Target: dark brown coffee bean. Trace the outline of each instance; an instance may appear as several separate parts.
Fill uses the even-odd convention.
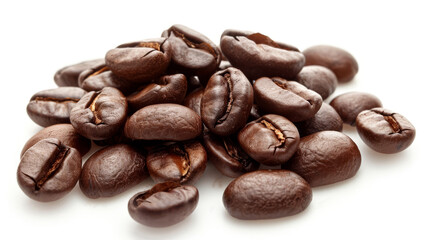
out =
[[[310,185],[300,176],[290,171],[284,170],[258,170],[241,176],[232,181],[225,190],[223,196],[223,202],[226,209],[230,215],[236,218],[248,220],[267,219],[280,218],[296,214],[306,209],[312,200],[312,191]]]
[[[268,114],[254,121],[247,124],[238,134],[238,141],[243,150],[251,157],[262,164],[269,165],[279,165],[285,163],[295,152],[298,146],[300,139],[298,131],[294,124],[287,119],[281,116],[272,114]]]
[[[114,74],[121,78],[122,78],[134,83],[144,83],[160,76],[168,67],[171,58],[170,45],[165,38],[159,38],[157,39],[153,39],[123,44],[114,49],[108,51],[105,56],[106,64]]]
[[[319,94],[294,81],[288,81],[284,79],[275,77],[271,78],[262,77],[256,80],[253,87],[254,87],[255,101],[257,104],[264,112],[277,114],[285,117],[294,122],[302,121],[313,117],[320,108],[323,100]]]
[[[321,107],[314,117],[304,121],[300,122],[296,122],[295,125],[300,133],[300,137],[303,137],[312,134],[316,132],[324,131],[328,130],[339,131],[341,132],[343,128],[343,122],[341,118],[338,114],[333,107],[326,103],[323,103]]]
[[[397,153],[402,151],[409,147],[414,140],[416,133],[414,126],[402,115],[383,108],[372,108],[374,109],[362,111],[356,119],[356,128],[362,140],[375,151],[383,153]]]
[[[142,87],[142,89],[135,92],[127,97],[128,104],[132,111],[136,111],[146,106],[161,103],[176,103],[181,104],[186,95],[187,87],[187,82],[186,77],[182,74],[175,74],[173,75],[165,75],[160,77],[153,83],[148,84]]]
[[[17,173],[17,177],[18,183],[23,192],[29,197],[37,201],[46,202],[57,200],[63,197],[72,190],[78,181],[81,170],[82,160],[81,156],[77,150],[62,144],[60,140],[52,138],[48,138],[40,141],[27,150],[21,158]]]
[[[147,168],[152,179],[156,182],[174,181],[182,183],[193,184],[200,178],[206,169],[207,161],[207,155],[203,146],[197,141],[190,142],[180,142],[169,145],[161,145],[149,151],[147,158]]]
[[[204,143],[210,162],[224,175],[230,177],[235,178],[245,173],[257,170],[260,164],[247,155],[241,148],[236,138],[236,136],[220,137],[213,134],[205,134],[204,137]]]
[[[20,156],[22,156],[28,149],[41,140],[49,138],[55,138],[59,140],[62,144],[71,148],[74,148],[78,150],[81,156],[83,156],[90,150],[91,146],[91,141],[85,138],[78,133],[71,124],[57,124],[45,128],[41,130],[28,140],[24,146],[22,150]]]
[[[293,171],[301,176],[313,187],[335,183],[353,177],[361,166],[361,155],[357,145],[353,142],[351,138],[340,132],[334,131],[323,131],[301,138],[298,149],[293,157],[287,162],[283,168]]]
[[[176,104],[171,104],[167,103],[165,104],[157,104],[148,106],[141,109],[134,113],[127,121],[125,125],[125,136],[131,139],[154,140],[185,141],[198,137],[202,132],[202,124],[201,119],[197,113],[186,107]]]
[[[355,58],[348,52],[342,49],[333,46],[323,45],[318,45],[309,48],[303,51],[305,58],[305,65],[320,65],[328,68],[334,72],[337,78],[338,82],[343,83],[351,81],[354,77],[358,71],[358,64]]]
[[[230,68],[217,72],[211,77],[205,89],[201,102],[201,116],[204,123],[210,131],[217,135],[226,136],[235,133],[245,125],[249,115],[253,102],[253,90],[251,84],[243,73],[239,70],[235,68]]]
[[[136,221],[141,224],[152,227],[167,227],[178,223],[182,221],[194,211],[197,205],[199,198],[198,190],[193,186],[182,186],[178,183],[174,182],[163,182],[155,185],[152,189],[135,194],[128,202],[128,211],[131,217]]]
[[[113,74],[104,62],[100,64],[86,70],[82,72],[79,76],[78,81],[79,87],[87,91],[101,91],[105,87],[111,87],[116,88],[122,92],[122,93],[127,94],[131,92],[135,86],[131,83],[127,81],[121,79]]]
[[[124,144],[118,144],[100,150],[95,153],[87,160],[83,166],[79,182],[80,190],[89,198],[111,197],[121,193],[131,188],[144,180],[147,176],[145,168],[145,160],[144,156],[128,145]]]
[[[265,115],[257,104],[253,104],[249,115],[248,122],[253,121],[263,116],[264,115]]]
[[[127,101],[123,94],[117,89],[109,87],[105,87],[100,91],[96,92],[92,91],[83,96],[79,102],[75,105],[70,114],[70,119],[71,123],[80,134],[92,140],[104,140],[113,137],[122,128],[127,116]]]
[[[335,109],[342,119],[344,123],[355,126],[355,122],[356,118],[361,111],[367,110],[378,107],[382,107],[382,103],[377,97],[373,95],[368,93],[358,92],[349,92],[336,96],[329,104]]]
[[[263,34],[256,33],[245,36],[224,35],[221,39],[220,45],[223,53],[234,67],[238,68],[251,80],[255,80],[261,77],[281,77],[289,79],[293,79],[303,67],[305,62],[304,55],[295,49],[286,49]]]
[[[70,111],[80,99],[82,97],[86,94],[86,91],[80,88],[76,87],[58,87],[60,88],[46,90],[38,92],[31,97],[30,101],[27,106],[27,113],[30,118],[36,123],[41,126],[45,127],[56,124],[65,123],[70,123]]]
[[[201,116],[201,100],[204,92],[204,88],[202,88],[200,89],[195,91],[185,97],[183,105],[193,110],[199,115]]]
[[[86,70],[93,67],[94,66],[104,63],[104,59],[96,59],[94,60],[86,61],[75,64],[68,66],[65,67],[57,71],[54,76],[54,80],[57,85],[61,87],[64,86],[69,86],[78,87],[78,78],[81,73]]]
[[[207,79],[217,70],[221,60],[221,53],[219,49],[212,41],[202,34],[185,26],[176,24],[172,26],[167,30],[162,33],[162,37],[168,37],[167,41],[171,46],[172,55],[171,57],[172,65],[171,67],[187,75],[194,75],[199,77],[200,81]]]
[[[303,85],[309,89],[314,91],[321,95],[322,99],[326,99],[334,92],[336,88],[338,83],[337,79],[335,75],[331,70],[327,68],[322,66],[313,65],[311,66],[305,66],[296,77],[295,80]]]

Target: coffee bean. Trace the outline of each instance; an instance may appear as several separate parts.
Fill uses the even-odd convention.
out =
[[[285,170],[258,170],[241,176],[232,181],[225,190],[223,196],[223,202],[226,209],[230,215],[236,218],[248,220],[267,219],[279,218],[296,214],[306,209],[312,200],[312,191],[309,184],[301,177],[293,172]]]
[[[253,104],[249,115],[248,122],[253,121],[263,116],[264,115],[265,115],[257,104]]]
[[[119,78],[120,77],[115,76],[106,64],[104,62],[100,64],[92,67],[82,72],[79,76],[78,81],[79,87],[87,91],[101,91],[105,87],[111,87],[116,88],[125,94],[129,93],[135,88],[134,84]]]
[[[63,197],[72,190],[78,181],[81,170],[82,158],[78,151],[63,144],[58,139],[48,138],[39,141],[26,151],[21,158],[17,173],[17,177],[18,183],[23,192],[29,197],[37,201],[46,202],[57,200]]]
[[[54,80],[57,85],[61,87],[65,86],[69,86],[78,87],[78,78],[81,73],[86,70],[93,67],[94,66],[104,63],[104,59],[96,59],[94,60],[86,61],[75,64],[62,68],[56,72],[54,76]]]
[[[168,145],[161,145],[148,152],[147,159],[147,168],[152,179],[156,182],[174,181],[182,183],[193,184],[200,178],[206,169],[207,159],[207,155],[203,146],[197,141],[193,141],[189,142],[180,142]]]
[[[197,113],[186,107],[176,104],[164,103],[166,104],[155,104],[143,108],[134,113],[127,121],[125,125],[125,136],[132,139],[153,140],[186,141],[195,138],[202,133],[202,124],[201,119]]]
[[[301,122],[296,122],[295,125],[300,133],[300,137],[303,137],[312,134],[316,132],[324,131],[328,130],[339,131],[341,132],[343,128],[343,122],[341,118],[338,114],[333,107],[326,103],[322,103],[321,107],[314,117]]]
[[[295,80],[303,85],[309,89],[314,91],[321,95],[322,99],[326,99],[334,92],[336,88],[338,83],[337,79],[335,75],[331,70],[327,68],[322,66],[313,65],[311,66],[305,66],[298,74],[295,79]]]
[[[372,108],[374,109],[362,111],[356,119],[356,127],[360,137],[367,145],[377,152],[386,153],[397,153],[403,151],[411,145],[415,137],[416,131],[413,125],[402,115],[383,108]]]
[[[309,48],[303,51],[305,58],[305,65],[320,65],[329,68],[336,75],[338,82],[343,83],[351,81],[358,72],[358,64],[355,58],[348,52],[340,48],[332,46],[326,45],[318,45]]]
[[[84,95],[71,111],[70,118],[71,123],[80,134],[92,140],[104,140],[113,137],[122,128],[127,116],[127,103],[126,99],[120,91],[114,88],[106,87],[99,91],[96,92],[92,91]]]
[[[91,146],[91,141],[85,138],[78,133],[71,124],[57,124],[45,128],[41,130],[28,140],[24,146],[22,150],[20,156],[22,156],[28,149],[41,140],[49,138],[55,138],[59,140],[62,144],[71,148],[74,148],[78,150],[81,156],[83,156],[90,150]]]
[[[295,122],[302,121],[313,117],[320,108],[323,100],[319,94],[294,81],[288,81],[284,79],[275,77],[271,78],[264,77],[256,80],[253,87],[254,87],[255,101],[262,110],[267,113],[272,113],[284,116],[289,120]]]
[[[347,136],[341,132],[333,131],[323,131],[301,138],[298,149],[294,155],[283,167],[300,175],[313,187],[335,183],[353,177],[361,166],[361,154],[356,144]]]
[[[168,38],[167,41],[171,46],[171,50],[172,54],[171,58],[172,64],[171,68],[173,68],[180,72],[184,73],[186,75],[194,75],[199,77],[200,81],[204,82],[204,80],[209,78],[217,69],[221,60],[221,53],[219,49],[212,41],[202,34],[185,26],[176,24],[163,32],[162,37]]]
[[[235,178],[245,173],[257,170],[260,164],[247,155],[241,148],[237,140],[237,136],[231,136],[223,137],[217,136],[213,134],[205,134],[204,137],[204,143],[210,162],[224,175],[230,177]]]
[[[251,157],[262,164],[269,165],[279,165],[285,163],[295,152],[298,146],[300,139],[298,131],[294,124],[287,119],[281,116],[273,114],[269,114],[247,124],[238,134],[238,141],[243,150]]]
[[[230,68],[217,72],[211,77],[204,91],[201,101],[201,116],[204,123],[210,131],[218,135],[225,136],[238,132],[246,123],[253,103],[253,90],[251,84],[242,72],[235,68]]]
[[[173,75],[166,75],[162,76],[152,83],[145,85],[139,90],[128,96],[127,97],[128,104],[132,111],[136,111],[146,106],[161,103],[182,103],[186,95],[187,89],[187,84],[186,77],[182,74],[175,74]]]
[[[70,111],[80,99],[82,97],[86,94],[86,91],[80,88],[76,87],[58,87],[60,88],[46,90],[38,92],[31,97],[30,101],[27,106],[27,113],[30,118],[36,123],[41,126],[45,127],[56,124],[65,123],[70,123]]]
[[[366,110],[377,107],[382,107],[381,101],[375,96],[371,94],[362,92],[349,92],[336,96],[329,104],[335,109],[342,119],[344,123],[346,123],[350,125],[355,126],[356,118],[361,111]]]
[[[288,79],[292,79],[297,75],[304,65],[305,60],[304,55],[295,48],[291,49],[286,49],[265,35],[259,33],[256,33],[245,36],[230,35],[224,34],[220,44],[222,52],[233,66],[243,71],[249,80],[255,80],[261,77],[282,77]]]
[[[131,188],[144,180],[147,176],[145,168],[145,157],[130,146],[125,144],[117,144],[100,150],[95,153],[87,160],[83,166],[79,182],[80,188],[85,195],[90,198],[111,197],[119,194]]]
[[[201,116],[201,100],[204,92],[204,88],[202,88],[200,89],[195,91],[186,96],[184,100],[183,105],[193,110],[199,115]]]
[[[128,211],[131,217],[136,221],[141,224],[152,227],[167,227],[178,223],[182,221],[194,211],[197,205],[199,198],[198,190],[193,186],[182,186],[176,182],[165,182],[157,184],[149,190],[137,193],[128,201]]]
[[[123,44],[114,49],[108,51],[105,56],[106,64],[111,70],[116,75],[119,77],[134,83],[144,83],[160,76],[167,68],[171,58],[170,45],[165,38],[159,38],[157,39],[153,39]]]

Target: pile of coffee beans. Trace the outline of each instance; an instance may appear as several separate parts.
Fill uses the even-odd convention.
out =
[[[360,137],[373,150],[383,153],[396,153],[404,150],[413,142],[416,130],[403,115],[384,108],[376,96],[362,92],[349,92],[335,97],[329,104],[324,102],[335,90],[338,84],[351,81],[358,71],[358,63],[351,54],[340,48],[324,45],[313,46],[301,52],[295,47],[272,39],[260,33],[236,30],[224,30],[218,46],[202,34],[182,25],[173,25],[156,38],[122,44],[107,52],[104,59],[91,60],[65,67],[57,71],[53,79],[59,88],[40,91],[32,96],[27,106],[27,113],[34,122],[45,128],[28,140],[22,151],[16,178],[23,192],[32,199],[43,202],[53,201],[63,197],[73,189],[78,182],[81,190],[88,198],[112,197],[128,190],[150,176],[156,184],[151,189],[135,194],[128,202],[129,215],[139,223],[154,227],[170,226],[183,220],[195,210],[200,194],[194,185],[204,173],[209,160],[220,173],[234,179],[224,191],[223,202],[226,209],[233,217],[244,219],[272,219],[296,214],[307,208],[312,199],[312,187],[335,183],[353,177],[361,166],[361,153],[351,138],[342,133],[343,123],[356,127]],[[100,150],[85,158],[93,143],[100,146]]]

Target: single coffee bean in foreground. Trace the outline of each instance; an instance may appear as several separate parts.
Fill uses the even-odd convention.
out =
[[[132,112],[134,112],[146,106],[161,103],[174,103],[181,104],[186,96],[187,88],[187,80],[184,74],[174,74],[172,75],[166,75],[162,76],[155,80],[155,82],[142,86],[142,88],[127,97],[128,104]]]
[[[327,103],[323,102],[321,107],[314,117],[300,122],[296,122],[295,125],[300,133],[300,137],[307,136],[316,132],[324,131],[328,130],[332,130],[341,132],[343,128],[343,122],[341,118],[334,108]]]
[[[357,146],[350,137],[340,132],[334,131],[323,131],[301,138],[300,144],[297,150],[293,157],[281,167],[292,171],[298,174],[302,177],[313,187],[335,183],[353,177],[361,166],[361,155]]]
[[[128,201],[128,211],[131,217],[136,221],[141,224],[152,227],[167,227],[181,222],[193,212],[198,204],[199,196],[198,190],[193,186],[181,185],[176,182],[164,182],[162,183],[158,183],[149,190],[137,193]]]
[[[318,93],[324,99],[328,98],[335,90],[337,86],[338,82],[336,77],[334,73],[329,69],[322,66],[313,65],[309,66],[305,66],[298,74],[295,79],[295,80],[303,85],[309,89],[314,91]]]
[[[348,92],[337,96],[329,103],[336,111],[340,116],[342,118],[343,122],[352,126],[356,126],[355,125],[356,118],[361,111],[367,110],[378,107],[382,107],[381,101],[375,96],[371,94],[362,92]]]
[[[221,137],[214,134],[204,134],[204,145],[206,149],[210,162],[216,167],[219,172],[228,177],[235,178],[245,173],[257,170],[259,168],[260,164],[245,153],[241,148],[239,144],[235,135],[231,136]]]
[[[102,197],[112,197],[125,191],[136,185],[146,179],[148,175],[145,169],[145,157],[139,152],[130,146],[125,144],[117,144],[100,150],[95,153],[87,160],[83,166],[79,182],[80,190],[89,198],[95,199]]]
[[[48,138],[40,141],[35,144],[25,152],[18,167],[17,176],[18,183],[23,192],[29,197],[35,200],[43,202],[48,202],[60,199],[72,190],[78,181],[81,170],[82,158],[78,151],[63,144],[58,139],[52,138]]]
[[[188,142],[178,142],[174,144],[166,145],[162,144],[150,150],[147,156],[147,169],[152,179],[156,182],[174,181],[179,182],[182,184],[194,184],[202,175],[206,169],[207,161],[207,155],[205,150],[201,143],[195,140]]]
[[[126,99],[120,91],[111,87],[106,87],[99,91],[96,92],[92,91],[84,95],[71,111],[70,118],[71,123],[76,130],[82,135],[93,140],[104,140],[112,137],[121,130],[127,118],[127,112],[128,108]]]
[[[337,47],[326,45],[319,45],[308,48],[303,51],[305,58],[305,65],[320,65],[328,68],[334,72],[336,76],[339,83],[343,83],[351,81],[358,72],[358,64],[355,58],[348,52],[343,49]]]
[[[45,127],[56,124],[65,123],[70,123],[70,111],[80,99],[82,97],[88,92],[80,88],[76,87],[58,87],[60,88],[46,90],[38,92],[31,97],[30,101],[27,106],[27,113],[30,118],[36,123],[41,126]]]
[[[284,79],[276,77],[271,78],[263,77],[256,80],[253,86],[254,87],[255,101],[260,108],[265,112],[281,115],[293,122],[302,121],[313,117],[320,108],[322,104],[323,100],[319,94],[294,81],[288,81]]]
[[[247,220],[268,219],[279,218],[294,215],[306,209],[312,200],[312,191],[310,185],[301,177],[293,172],[286,170],[258,170],[241,176],[232,181],[225,190],[223,196],[223,202],[226,209],[230,215],[236,218]]]
[[[392,111],[382,108],[372,108],[374,109],[362,111],[356,119],[356,127],[360,137],[369,147],[378,152],[391,154],[401,152],[410,146],[414,140],[416,133],[414,126],[402,115]]]
[[[238,134],[238,141],[243,150],[251,157],[262,164],[274,166],[282,164],[289,160],[289,159],[295,152],[298,146],[300,139],[299,133],[294,124],[284,117],[273,114],[269,114],[263,116],[260,118],[247,124]]]
[[[252,86],[244,74],[238,69],[232,67],[217,72],[213,75],[208,82],[201,100],[201,117],[206,127],[215,134],[223,136],[230,135],[237,132],[245,125],[251,110],[253,103],[253,91]]]
[[[152,140],[183,141],[197,138],[202,132],[202,122],[200,116],[192,110],[184,106],[176,104],[166,103],[164,104],[156,104],[144,107],[133,114],[126,122],[124,132],[126,137],[131,139]]]
[[[104,63],[104,58],[102,59],[98,59],[86,61],[75,64],[62,68],[56,72],[54,76],[54,80],[57,85],[61,87],[65,86],[69,86],[78,87],[78,78],[80,74],[84,71],[93,67],[94,66]]]
[[[81,156],[83,156],[90,150],[91,146],[91,142],[89,139],[85,138],[78,133],[71,124],[57,124],[45,128],[41,130],[28,140],[24,146],[21,152],[20,156],[22,157],[26,150],[41,140],[48,138],[55,138],[59,140],[62,144],[71,148],[74,148],[78,150]]]

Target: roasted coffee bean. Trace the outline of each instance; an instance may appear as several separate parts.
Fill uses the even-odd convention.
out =
[[[69,86],[78,87],[78,78],[81,73],[86,70],[93,67],[94,66],[104,63],[104,59],[96,59],[94,60],[86,61],[78,63],[73,65],[67,66],[57,71],[54,76],[54,80],[57,85],[61,87],[65,86]]]
[[[17,172],[17,177],[18,183],[23,192],[29,197],[37,201],[46,202],[57,200],[63,197],[72,190],[78,181],[81,170],[82,160],[81,156],[77,150],[62,144],[60,140],[53,138],[48,138],[40,141],[35,144],[25,152],[21,159]]]
[[[165,38],[159,38],[157,39],[151,39],[142,41],[123,44],[114,49],[108,51],[105,56],[106,64],[114,74],[121,78],[122,78],[134,83],[144,83],[160,76],[167,68],[170,62],[171,56],[170,45]]]
[[[295,80],[303,85],[309,89],[314,91],[321,95],[322,99],[326,99],[334,92],[336,88],[338,83],[337,79],[335,75],[331,70],[327,68],[322,66],[313,65],[311,66],[305,66],[296,77]]]
[[[188,77],[187,78],[187,95],[199,89],[204,88],[204,87],[201,83],[198,77],[199,76],[190,76]]]
[[[120,91],[114,88],[106,87],[99,91],[96,92],[92,91],[83,96],[79,102],[75,105],[70,114],[70,119],[71,123],[80,134],[92,140],[104,140],[113,137],[122,128],[127,116],[127,103],[126,99]]]
[[[131,83],[127,81],[121,79],[113,74],[109,67],[108,68],[104,62],[100,64],[86,70],[82,72],[79,76],[78,81],[79,87],[87,91],[101,91],[105,87],[112,87],[116,88],[125,94],[130,93],[135,86]]]
[[[362,92],[349,92],[336,96],[329,104],[335,109],[342,119],[344,123],[348,124],[355,127],[355,122],[356,118],[361,111],[367,110],[378,107],[382,107],[381,101],[375,96],[371,94]]]
[[[225,70],[218,71],[210,79],[204,91],[201,101],[201,117],[206,127],[212,132],[218,135],[225,136],[238,132],[246,123],[253,103],[253,90],[251,85],[247,78],[240,70],[231,67]]]
[[[294,81],[288,81],[284,79],[275,77],[271,78],[264,77],[256,80],[254,84],[254,89],[255,101],[262,110],[267,113],[272,113],[284,116],[289,120],[294,122],[303,121],[314,116],[321,106],[323,101],[320,95],[313,91],[308,89],[304,86]]]
[[[154,140],[184,141],[198,137],[202,132],[202,124],[200,116],[197,113],[190,109],[181,105],[168,103],[164,104],[157,104],[148,106],[141,109],[134,113],[127,121],[125,125],[125,136],[131,139]]]
[[[353,177],[361,166],[361,154],[356,144],[346,135],[340,132],[334,131],[323,131],[301,138],[296,154],[282,167],[296,173],[302,177],[313,187],[335,183]]]
[[[356,128],[362,140],[375,151],[383,153],[397,153],[402,151],[409,147],[414,140],[416,133],[414,126],[402,115],[383,108],[372,108],[374,109],[362,111],[356,118]]]
[[[237,140],[236,136],[221,137],[213,134],[205,134],[204,137],[204,143],[208,156],[210,162],[224,175],[230,177],[235,178],[245,173],[257,170],[260,164],[247,155],[241,148]]]
[[[160,77],[153,83],[144,86],[139,90],[128,96],[127,97],[128,104],[132,111],[136,111],[146,106],[161,103],[182,103],[186,95],[187,89],[187,82],[186,77],[182,74],[175,74],[173,75],[165,75]]]
[[[197,205],[199,198],[198,190],[193,186],[182,186],[176,182],[165,182],[157,184],[149,190],[137,193],[128,201],[128,211],[131,217],[136,221],[141,224],[152,227],[167,227],[178,223],[182,221],[194,211]]]
[[[320,65],[328,68],[334,72],[337,78],[338,82],[343,83],[351,81],[358,72],[358,64],[355,58],[348,52],[340,48],[332,46],[326,45],[319,45],[308,48],[303,52],[305,59],[305,65]]]
[[[201,100],[204,92],[204,88],[202,88],[200,89],[195,91],[185,97],[183,105],[193,110],[199,115],[201,116]]]
[[[31,97],[30,101],[27,106],[27,113],[30,118],[36,123],[41,126],[45,127],[56,124],[65,123],[70,123],[70,111],[80,99],[82,97],[86,94],[86,91],[80,88],[76,87],[58,87],[60,88],[46,90],[38,92]]]
[[[236,218],[247,220],[267,219],[280,218],[296,214],[306,209],[312,200],[312,191],[310,185],[300,176],[290,171],[284,170],[258,170],[241,176],[232,181],[225,190],[223,196],[223,204],[230,215]]]
[[[162,37],[168,37],[167,41],[171,46],[172,55],[171,57],[172,65],[171,67],[187,75],[194,75],[199,77],[200,81],[207,79],[216,71],[221,61],[222,56],[219,49],[212,41],[202,34],[194,30],[182,25],[173,25],[162,33]]]
[[[300,134],[300,138],[311,134],[317,132],[329,130],[338,131],[342,132],[343,126],[343,122],[341,118],[338,114],[333,107],[326,103],[323,103],[321,107],[314,117],[304,121],[300,122],[296,122],[295,124]]]
[[[168,145],[161,145],[148,152],[147,159],[147,168],[152,179],[156,182],[174,181],[182,183],[193,184],[200,178],[206,169],[207,161],[207,154],[202,144],[197,141],[193,141],[189,142],[180,142]]]
[[[95,153],[87,160],[83,166],[79,182],[80,190],[89,198],[95,199],[102,197],[111,197],[119,194],[131,188],[141,182],[147,177],[147,173],[145,169],[145,157],[130,146],[125,144],[118,144],[100,150]]]
[[[261,77],[282,77],[288,79],[293,79],[299,72],[303,68],[305,61],[304,55],[295,48],[290,49],[286,49],[263,34],[257,33],[256,33],[245,36],[223,35],[220,45],[223,53],[234,67],[238,68],[251,80],[255,80]]]
[[[281,116],[273,114],[269,114],[263,116],[260,118],[247,124],[238,134],[238,141],[243,150],[251,157],[262,164],[269,165],[279,165],[285,163],[295,152],[298,146],[300,139],[298,131],[294,124],[287,119]]]
[[[263,116],[264,115],[265,115],[257,104],[253,104],[249,115],[248,122],[253,121]]]
[[[79,152],[82,157],[90,150],[91,146],[91,141],[85,138],[78,133],[71,124],[57,124],[45,128],[41,130],[28,140],[24,146],[22,150],[20,156],[22,156],[28,149],[41,140],[49,138],[55,138],[59,140],[62,144],[71,148],[76,148]]]

